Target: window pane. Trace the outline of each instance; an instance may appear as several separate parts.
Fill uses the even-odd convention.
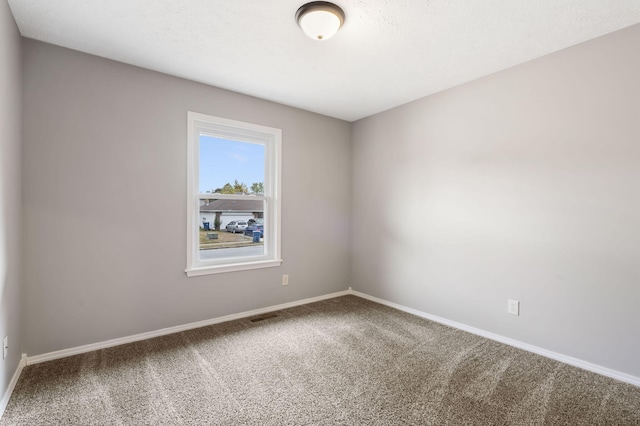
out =
[[[248,256],[261,256],[265,254],[264,247],[264,240],[266,236],[264,230],[264,199],[253,199],[249,196],[245,199],[204,199],[200,201],[199,257],[201,261]]]
[[[278,266],[281,264],[280,193],[282,130],[274,128],[191,112],[188,112],[188,169],[187,186],[189,195],[187,206],[188,219],[186,276],[193,276]]]
[[[199,193],[252,194],[263,194],[265,154],[264,145],[260,144],[223,139],[202,134],[199,136],[200,148],[199,179]]]

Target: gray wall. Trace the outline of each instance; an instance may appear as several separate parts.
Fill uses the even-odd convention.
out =
[[[0,281],[0,343],[5,336],[9,336],[9,349],[8,358],[2,361],[0,355],[0,399],[4,395],[11,378],[19,363],[22,346],[20,265],[21,259],[21,222],[20,218],[21,196],[20,172],[21,156],[21,73],[20,36],[9,8],[5,0],[0,0]]]
[[[640,377],[640,309],[640,83],[640,25],[635,26],[356,122],[353,128],[353,223],[351,284],[357,291]],[[521,301],[521,317],[506,314],[507,298]]]
[[[349,123],[31,40],[24,40],[24,162],[25,280],[26,316],[25,349],[30,356],[345,290],[348,286],[350,202],[349,198],[350,128]],[[282,267],[186,278],[186,150],[187,114],[189,110],[283,129]],[[290,274],[288,287],[281,286],[281,274]]]

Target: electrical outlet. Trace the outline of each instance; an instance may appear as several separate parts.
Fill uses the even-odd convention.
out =
[[[8,336],[5,336],[3,340],[3,359],[6,359],[8,352]]]
[[[519,316],[519,301],[510,299],[508,299],[508,305],[507,312],[514,315]]]
[[[287,276],[286,274],[282,276],[282,284],[283,286],[287,286],[289,283],[289,279],[288,274]]]

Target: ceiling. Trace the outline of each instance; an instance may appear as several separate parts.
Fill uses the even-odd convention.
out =
[[[573,45],[640,22],[640,0],[334,0],[346,12],[345,24],[337,35],[327,41],[314,41],[303,34],[293,16],[304,0],[8,0],[21,34],[31,38],[338,118],[353,121]]]

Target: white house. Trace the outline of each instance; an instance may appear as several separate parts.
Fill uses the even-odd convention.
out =
[[[202,200],[200,207],[200,222],[204,228],[206,223],[209,223],[209,227],[213,230],[216,217],[220,220],[220,229],[224,229],[228,223],[232,221],[243,220],[247,221],[252,218],[262,218],[264,206],[262,200],[249,199],[245,200],[213,199],[211,200]]]

